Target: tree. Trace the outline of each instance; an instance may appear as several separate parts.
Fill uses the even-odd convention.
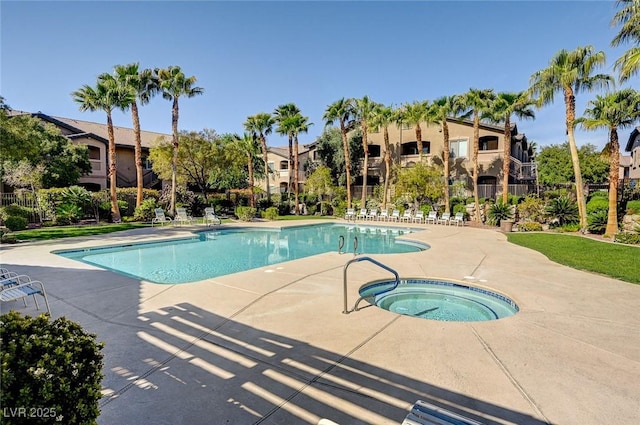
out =
[[[152,96],[156,94],[159,88],[157,80],[152,70],[148,69],[140,70],[138,63],[133,63],[126,65],[115,65],[115,77],[118,83],[135,91],[136,95],[130,106],[132,115],[132,119],[135,138],[135,145],[134,152],[135,156],[137,189],[136,204],[136,208],[141,205],[143,198],[143,169],[141,139],[141,132],[137,100],[139,100],[141,105],[147,104]]]
[[[252,135],[245,132],[241,138],[239,135],[234,135],[236,147],[246,160],[248,172],[248,179],[250,194],[250,206],[255,208],[256,205],[255,200],[254,167],[253,165],[260,151],[260,146],[258,140]]]
[[[276,130],[279,135],[288,136],[288,181],[287,192],[290,194],[292,183],[292,173],[294,166],[293,140],[294,117],[300,114],[299,108],[293,103],[281,105],[275,109],[273,114],[275,122],[278,126]]]
[[[116,151],[112,115],[114,109],[124,109],[132,103],[136,95],[135,91],[130,87],[119,84],[115,78],[109,74],[105,73],[98,76],[96,87],[85,85],[80,89],[72,93],[75,102],[79,103],[81,111],[94,111],[101,110],[105,112],[107,116],[107,128],[109,144],[109,172],[111,209],[112,219],[115,223],[120,221],[120,214],[116,196],[117,176]]]
[[[503,179],[502,200],[503,204],[507,204],[508,200],[508,194],[509,176],[511,157],[511,116],[514,115],[519,118],[535,118],[534,110],[531,108],[535,103],[529,96],[528,92],[521,92],[517,93],[511,92],[502,92],[497,94],[495,99],[490,103],[487,113],[488,120],[498,123],[504,122],[504,129],[503,136],[504,140],[503,163]]]
[[[611,23],[612,26],[620,25],[619,33],[615,36],[611,43],[612,46],[616,47],[629,42],[637,44],[623,54],[614,64],[614,69],[619,70],[619,78],[622,83],[640,71],[640,0],[618,0],[617,5],[622,7],[614,16]]]
[[[346,162],[344,156],[343,141],[341,131],[336,128],[326,127],[317,140],[317,153],[320,163],[330,168],[336,185],[345,184],[346,178]],[[363,156],[362,145],[358,130],[348,138],[348,150],[350,157],[348,162],[353,164],[352,172],[358,174],[360,161]]]
[[[491,101],[495,96],[493,90],[487,89],[477,89],[471,88],[469,91],[461,96],[460,101],[461,109],[466,109],[473,117],[473,130],[474,138],[473,143],[472,166],[473,189],[474,195],[474,203],[478,212],[479,208],[478,181],[479,126],[480,116],[487,111]],[[475,213],[475,221],[480,224],[480,214]]]
[[[343,157],[345,162],[346,178],[345,180],[347,196],[347,206],[350,208],[352,204],[351,193],[351,182],[352,164],[350,160],[349,144],[347,137],[347,133],[353,123],[351,121],[354,115],[353,107],[350,101],[342,98],[327,107],[323,116],[326,125],[332,125],[337,121],[339,124],[342,137],[343,147]]]
[[[362,207],[366,207],[367,188],[369,152],[368,147],[368,131],[369,123],[373,117],[376,104],[367,95],[362,98],[360,99],[353,99],[352,102],[355,120],[359,122],[362,134],[362,143],[364,154],[364,161],[362,171],[363,182],[362,186],[361,205]]]
[[[186,77],[179,66],[169,66],[168,68],[155,70],[160,91],[161,90],[163,98],[172,101],[172,123],[173,145],[173,161],[172,166],[170,212],[175,215],[177,175],[178,148],[179,146],[178,123],[179,117],[179,97],[183,97],[191,98],[204,93],[204,89],[200,87],[193,87],[197,80],[195,76]]]
[[[604,52],[595,52],[592,46],[577,47],[575,51],[560,50],[551,60],[548,67],[534,73],[530,78],[530,86],[529,91],[532,96],[537,98],[537,107],[553,103],[556,92],[562,92],[564,96],[566,129],[570,148],[574,172],[576,188],[576,195],[579,213],[581,230],[585,231],[587,226],[586,207],[577,146],[574,133],[575,109],[575,94],[581,91],[607,87],[612,80],[610,76],[602,74],[593,75],[594,71],[605,64],[606,57]]]
[[[335,190],[332,179],[331,170],[330,168],[324,165],[320,165],[307,179],[306,184],[307,191],[312,194],[318,194],[321,206],[321,215],[324,214],[322,198],[325,195],[331,197]]]
[[[422,162],[418,162],[414,167],[408,168],[400,168],[397,173],[397,180],[395,186],[395,192],[397,196],[411,199],[416,203],[416,207],[428,200],[432,203],[442,197],[444,190],[444,183],[442,177],[442,169],[436,165],[428,165]]]
[[[387,209],[387,203],[391,169],[391,160],[390,145],[388,129],[389,125],[394,122],[395,114],[393,107],[380,104],[377,104],[374,110],[371,122],[372,128],[378,130],[382,127],[383,131],[384,149],[385,174],[382,204],[383,209]]]
[[[292,117],[292,132],[294,139],[294,182],[295,204],[295,211],[297,216],[299,212],[298,208],[299,204],[299,161],[298,157],[299,147],[299,142],[298,137],[299,133],[308,133],[309,126],[314,124],[309,122],[309,118],[305,117],[298,113]]]
[[[569,142],[558,145],[551,145],[543,147],[536,156],[536,161],[538,173],[538,177],[540,184],[553,186],[571,183],[575,183],[575,175],[573,171]],[[585,144],[578,149],[578,155],[581,168],[581,174],[582,178],[585,183],[600,183],[606,181],[609,171],[608,161],[603,160],[602,155],[597,151],[595,146],[590,144]]]
[[[423,151],[422,130],[420,124],[421,122],[426,121],[429,109],[429,105],[428,101],[415,101],[414,103],[403,105],[403,123],[414,125],[417,144],[418,153],[420,157],[422,161]]]
[[[260,113],[248,117],[244,124],[245,130],[249,132],[260,141],[262,151],[265,170],[265,175],[267,199],[270,204],[271,198],[269,176],[268,155],[268,151],[266,139],[266,135],[271,134],[275,120],[269,113]]]
[[[632,89],[625,89],[602,96],[598,95],[595,100],[590,101],[584,116],[576,121],[589,130],[604,128],[609,129],[609,142],[607,148],[609,155],[609,175],[608,214],[605,235],[612,236],[618,232],[617,205],[617,197],[619,177],[619,147],[618,128],[624,128],[631,127],[640,117],[640,94]]]

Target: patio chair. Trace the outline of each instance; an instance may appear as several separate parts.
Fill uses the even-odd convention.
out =
[[[177,209],[176,207],[176,214],[174,218],[174,224],[180,224],[185,223],[190,224],[193,222],[193,218],[187,213],[186,208],[182,207],[178,207]]]
[[[431,223],[436,224],[438,220],[437,211],[433,211],[433,210],[429,212],[425,220],[426,223]]]
[[[460,212],[459,212],[455,214],[455,215],[450,221],[450,223],[455,223],[457,227],[459,225],[465,226],[464,225],[464,213]]]
[[[377,208],[372,208],[367,215],[366,219],[369,220],[373,220],[377,219],[378,213]]]
[[[412,218],[414,218],[410,210],[405,210],[405,211],[401,218],[400,217],[400,221],[405,222],[403,221],[410,222],[414,219]]]
[[[209,226],[213,224],[221,224],[221,220],[220,217],[215,214],[215,209],[212,207],[207,207],[204,211],[204,215],[203,220],[206,225]]]
[[[400,212],[398,209],[394,209],[392,212],[391,216],[389,217],[389,221],[398,221],[400,218]]]
[[[438,224],[449,225],[451,220],[451,214],[447,212],[444,212],[441,217],[437,220]]]
[[[155,211],[155,218],[152,219],[152,227],[156,224],[160,223],[162,226],[166,223],[172,224],[173,222],[171,218],[165,216],[164,211],[160,208],[156,208]]]
[[[348,208],[345,215],[345,219],[349,221],[352,220],[356,221],[354,220],[356,219],[355,210],[354,208]]]
[[[50,309],[45,289],[43,283],[39,281],[33,281],[28,275],[17,275],[0,281],[0,301],[7,302],[22,299],[26,307],[26,298],[31,295],[33,296],[36,307],[39,311],[39,306],[36,295],[40,295],[44,298],[47,311],[50,315]]]
[[[414,223],[415,222],[422,223],[423,220],[424,222],[424,211],[422,210],[418,210],[413,218]]]
[[[361,208],[359,214],[355,217],[363,220],[367,218],[367,210],[366,208]]]
[[[387,221],[389,218],[388,210],[384,209],[385,210],[381,210],[381,211],[377,218],[378,221]]]

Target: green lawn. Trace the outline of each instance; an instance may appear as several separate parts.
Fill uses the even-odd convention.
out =
[[[640,248],[638,247],[598,241],[578,236],[558,234],[536,233],[506,233],[509,242],[538,251],[553,261],[576,269],[588,271],[608,276],[632,283],[640,283]]]
[[[19,231],[12,233],[19,240],[46,240],[73,237],[103,234],[144,227],[149,227],[151,224],[137,223],[128,223],[112,224],[104,223],[106,224],[93,225],[71,226],[62,226],[48,227]]]

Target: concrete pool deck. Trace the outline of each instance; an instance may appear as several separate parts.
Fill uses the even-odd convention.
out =
[[[467,227],[420,225],[426,230],[410,234],[408,238],[427,242],[432,248],[418,253],[373,255],[375,259],[396,269],[402,277],[436,277],[458,280],[500,291],[516,301],[521,311],[513,317],[487,322],[463,323],[440,322],[401,316],[374,307],[343,315],[343,266],[353,255],[330,253],[189,284],[163,285],[140,281],[52,254],[53,250],[137,242],[188,235],[202,226],[148,228],[100,236],[1,246],[3,266],[45,282],[54,318],[62,315],[81,324],[104,343],[104,392],[98,424],[316,424],[321,417],[343,424],[400,424],[415,401],[421,399],[488,424],[636,424],[640,422],[640,286],[560,266],[536,252],[509,243],[501,232]],[[353,307],[360,284],[389,276],[388,272],[361,261],[349,267],[349,306]],[[34,315],[33,300],[29,300],[27,309],[22,302],[2,303],[2,312],[12,309]],[[270,222],[251,225],[270,226],[301,225],[305,222]]]

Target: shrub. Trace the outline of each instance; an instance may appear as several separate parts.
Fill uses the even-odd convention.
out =
[[[560,226],[577,222],[579,220],[577,204],[570,198],[560,196],[562,197],[555,198],[551,200],[547,208],[547,214],[553,219],[557,220]]]
[[[261,199],[260,198],[257,202],[257,208],[261,210],[265,210],[268,208],[273,206],[273,202],[265,198]]]
[[[278,217],[278,209],[275,207],[269,207],[262,213],[262,217],[268,220],[276,220]]]
[[[608,214],[606,210],[598,210],[588,215],[587,220],[588,218],[588,225],[587,227],[590,232],[597,234],[603,234],[606,229]]]
[[[636,233],[623,232],[615,235],[614,240],[616,242],[627,244],[638,245],[640,245],[640,234]]]
[[[534,195],[529,195],[517,206],[517,210],[521,219],[526,220],[524,221],[542,222],[544,217],[544,204],[543,200]]]
[[[75,223],[79,221],[82,217],[84,213],[82,207],[76,204],[70,203],[65,203],[57,207],[56,214],[56,222],[59,224],[64,224]]]
[[[12,231],[17,231],[25,229],[27,227],[28,221],[26,218],[17,216],[10,216],[6,218],[5,222],[5,226]]]
[[[580,224],[578,223],[568,223],[570,224],[565,224],[560,227],[559,230],[562,232],[578,232],[580,229]]]
[[[507,204],[503,204],[501,201],[497,203],[491,204],[487,213],[488,218],[488,222],[493,225],[500,225],[500,222],[504,220],[509,220],[513,218],[513,215],[511,209],[511,205]]]
[[[8,217],[12,216],[15,217],[20,217],[28,219],[30,214],[29,209],[14,203],[10,205],[2,207],[2,217]]]
[[[153,198],[149,198],[143,200],[139,207],[136,208],[134,214],[134,220],[141,221],[151,221],[155,216],[155,210],[158,206],[156,200]]]
[[[531,221],[527,222],[522,222],[518,224],[518,230],[523,232],[536,231],[542,231],[542,225],[538,222],[534,222]]]
[[[627,202],[626,207],[626,213],[631,215],[636,214],[640,214],[640,200],[631,200]]]
[[[43,417],[39,423],[94,424],[100,412],[98,404],[101,397],[102,363],[103,356],[101,352],[104,344],[95,342],[95,335],[86,333],[81,326],[62,317],[51,322],[46,314],[33,318],[13,311],[0,316],[0,335],[3,342],[1,382],[3,405],[15,407],[42,408]]]
[[[453,207],[453,214],[462,213],[464,214],[465,219],[468,219],[468,215],[466,207],[466,205],[462,204],[455,204]]]
[[[604,190],[598,190],[600,191],[596,191],[590,194],[590,197],[591,199],[600,198],[608,199],[608,191]]]
[[[243,221],[250,221],[254,218],[255,218],[257,212],[256,208],[240,206],[236,208],[235,213],[238,218]]]
[[[512,205],[518,205],[524,198],[521,196],[516,195],[508,194],[508,203]]]
[[[599,196],[597,197],[592,197],[590,201],[586,204],[587,214],[595,213],[601,211],[608,211],[608,199]]]

